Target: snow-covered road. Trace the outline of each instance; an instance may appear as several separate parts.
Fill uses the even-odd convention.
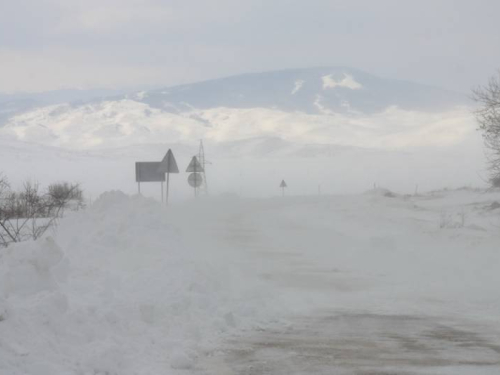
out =
[[[463,374],[498,374],[500,370],[500,342],[498,334],[494,334],[482,325],[473,325],[444,317],[431,317],[416,315],[397,315],[375,314],[368,312],[326,312],[293,319],[289,327],[256,332],[232,339],[228,342],[223,350],[203,363],[201,374],[239,375],[273,374],[279,375],[296,374],[363,374],[367,375],[442,374],[452,375]]]
[[[218,247],[244,255],[232,267],[259,277],[283,304],[283,316],[273,325],[240,332],[228,338],[218,350],[200,360],[196,368],[196,374],[443,374],[500,374],[500,295],[497,288],[500,281],[500,241],[498,212],[488,210],[491,202],[500,196],[464,190],[456,192],[442,192],[422,197],[384,197],[384,190],[361,196],[302,198],[234,203],[229,207],[222,204],[217,214],[202,214],[217,212],[210,202],[189,224],[199,235],[207,249]]]

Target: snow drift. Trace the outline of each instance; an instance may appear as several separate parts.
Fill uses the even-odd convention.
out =
[[[130,197],[118,192],[105,193],[88,211],[75,214],[64,220],[56,238],[48,237],[41,241],[20,243],[0,252],[0,373],[12,375],[97,374],[166,374],[174,368],[191,368],[198,354],[209,352],[223,333],[252,326],[261,320],[267,320],[269,298],[264,288],[255,289],[257,284],[242,280],[225,265],[200,252],[207,250],[185,246],[180,235],[169,225],[169,213],[156,202],[138,197]]]

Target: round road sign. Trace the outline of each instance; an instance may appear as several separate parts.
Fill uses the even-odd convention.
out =
[[[195,188],[201,186],[201,185],[203,181],[202,175],[198,173],[191,173],[188,177],[188,182],[190,186]]]

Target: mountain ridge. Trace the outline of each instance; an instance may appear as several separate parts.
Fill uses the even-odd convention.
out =
[[[310,114],[325,114],[355,112],[369,114],[382,111],[388,107],[395,106],[406,110],[429,111],[439,111],[446,110],[458,105],[467,105],[471,101],[466,95],[428,85],[404,80],[381,78],[358,69],[342,66],[287,69],[247,73],[212,79],[191,83],[137,91],[128,90],[102,89],[79,90],[75,89],[57,90],[39,93],[0,94],[0,126],[14,116],[44,106],[67,103],[75,106],[105,101],[130,99],[144,103],[167,112],[180,113],[196,109],[207,109],[217,107],[242,108],[262,108],[277,109],[288,112],[298,111]]]
[[[438,111],[469,103],[468,97],[465,95],[427,85],[415,83],[410,81],[381,78],[354,68],[340,66],[292,69],[243,74],[170,87],[145,91],[125,96],[146,103],[153,107],[175,112],[183,112],[192,108],[203,109],[218,107],[243,108],[268,108],[286,111],[299,111],[312,114],[344,113],[348,112],[375,113],[383,110],[388,107],[393,106],[408,110]]]
[[[455,144],[476,127],[464,96],[435,88],[403,81],[383,79],[356,69],[341,67],[333,68],[323,67],[251,73],[162,89],[149,90],[103,98],[83,100],[72,103],[54,104],[31,109],[14,115],[8,115],[4,125],[0,127],[0,137],[21,140],[72,149],[87,149],[117,147],[156,142],[188,142],[201,138],[215,142],[234,141],[258,137],[279,137],[291,142],[302,143],[320,143],[373,148],[397,148]]]

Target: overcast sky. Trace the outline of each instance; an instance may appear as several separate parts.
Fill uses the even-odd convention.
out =
[[[474,85],[484,83],[500,66],[500,1],[494,0],[274,0],[0,0],[0,92],[37,91],[73,87],[89,88],[100,87],[139,87],[143,85],[170,85],[242,73],[289,68],[337,65],[355,67],[383,77],[406,79],[466,92]]]

